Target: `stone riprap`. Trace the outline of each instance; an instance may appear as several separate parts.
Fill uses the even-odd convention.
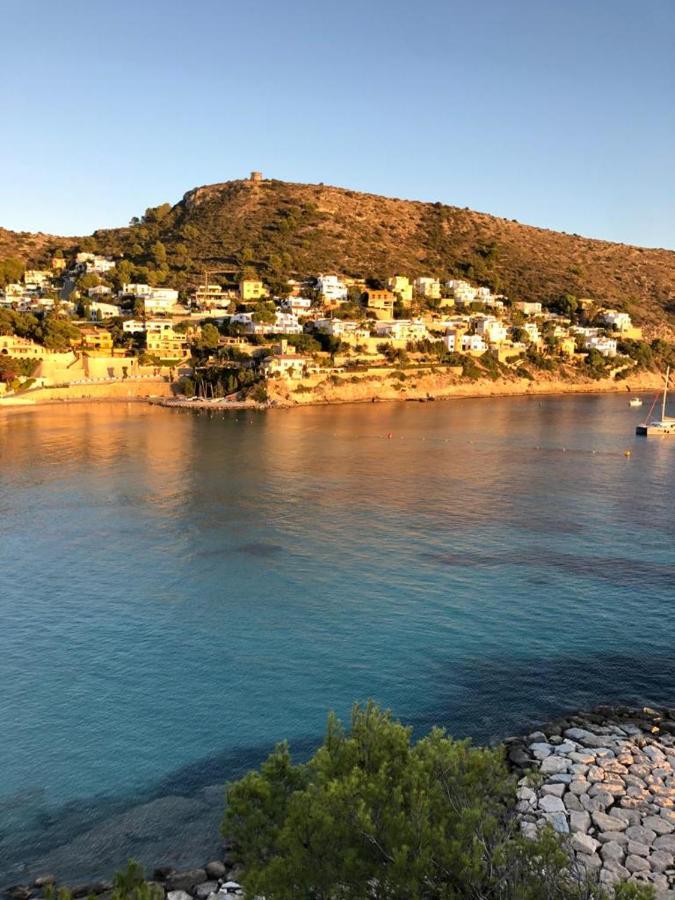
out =
[[[576,864],[597,873],[601,884],[611,886],[621,880],[647,882],[654,886],[659,897],[675,897],[675,709],[655,710],[599,707],[590,713],[573,716],[541,727],[524,738],[513,738],[506,741],[509,760],[519,775],[517,812],[523,834],[534,837],[547,822],[566,839]]]

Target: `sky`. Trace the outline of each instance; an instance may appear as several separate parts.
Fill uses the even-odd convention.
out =
[[[3,29],[0,107],[4,127],[0,148],[0,226],[74,235],[125,224],[148,207],[178,200],[193,186],[246,177],[253,168],[280,180],[331,184],[395,197],[439,201],[558,230],[648,246],[675,247],[675,0],[269,0],[59,0],[1,0]]]

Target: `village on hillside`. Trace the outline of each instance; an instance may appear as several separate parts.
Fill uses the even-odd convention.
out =
[[[46,268],[20,270],[7,265],[0,295],[0,396],[6,399],[34,391],[137,380],[162,381],[186,397],[267,399],[269,382],[285,381],[287,395],[310,391],[323,379],[395,371],[403,381],[409,370],[447,367],[455,378],[537,377],[538,373],[558,372],[561,379],[574,372],[591,377],[625,377],[627,372],[653,364],[657,355],[672,354],[672,347],[660,339],[648,343],[629,315],[608,298],[579,298],[564,294],[549,306],[526,300],[514,300],[466,280],[393,274],[386,280],[349,278],[336,273],[318,273],[300,280],[290,279],[273,293],[261,279],[249,277],[220,284],[207,272],[191,291],[119,280],[118,260],[92,252],[75,252],[69,259],[59,250]]]

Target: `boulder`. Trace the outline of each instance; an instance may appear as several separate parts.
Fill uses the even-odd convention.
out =
[[[587,811],[572,811],[569,815],[569,823],[571,832],[575,833],[579,832],[583,833],[587,833],[591,824],[591,817]]]
[[[6,897],[10,898],[10,900],[28,900],[31,896],[33,892],[31,887],[27,885],[13,885],[7,888],[4,891]]]
[[[592,819],[598,830],[603,832],[616,831],[624,831],[627,827],[627,822],[621,819],[609,815],[601,811],[596,811],[592,813]]]
[[[662,872],[673,867],[673,859],[672,855],[662,850],[657,850],[649,854],[648,861],[652,870],[656,872]]]
[[[175,890],[177,891],[172,891],[167,894],[167,900],[192,900],[191,895],[183,890]]]
[[[565,795],[563,799],[564,804],[567,810],[572,811],[582,811],[583,807],[580,802],[578,797],[568,792]]]
[[[226,868],[223,862],[216,860],[207,864],[205,868],[206,873],[209,879],[221,879],[225,877],[226,873]]]
[[[542,795],[548,795],[562,798],[565,791],[565,784],[561,783],[545,783],[541,788]]]
[[[569,784],[569,789],[571,793],[578,796],[587,792],[589,785],[585,780],[574,780]]]
[[[570,830],[566,814],[563,812],[553,812],[551,813],[546,813],[545,816],[546,821],[549,822],[553,829],[559,834],[568,834]]]
[[[619,843],[612,841],[603,844],[600,848],[600,854],[603,860],[604,861],[613,860],[620,863],[624,860],[624,850]]]
[[[577,832],[572,835],[570,843],[573,849],[579,853],[587,855],[593,855],[600,845],[598,841],[593,838],[589,835],[579,832]]]
[[[553,753],[554,749],[551,744],[542,742],[536,742],[529,745],[529,751],[533,754],[536,759],[541,760],[545,759]]]
[[[627,847],[627,852],[634,855],[648,857],[651,848],[647,845],[633,840],[629,840]]]
[[[559,774],[567,771],[569,764],[568,760],[564,758],[555,755],[551,755],[542,761],[540,769],[543,774]]]
[[[643,872],[649,872],[651,867],[646,858],[634,855],[628,855],[624,861],[624,865],[627,870],[632,873]]]
[[[599,832],[594,836],[602,843],[616,842],[623,847],[628,844],[628,837],[622,832]]]
[[[207,880],[204,868],[195,868],[172,873],[166,880],[166,887],[168,892],[181,891],[188,891]]]
[[[56,880],[55,875],[51,874],[44,874],[35,878],[33,884],[34,888],[40,889],[55,884]]]
[[[161,866],[154,869],[153,874],[153,878],[158,881],[164,881],[167,877],[175,872],[174,868],[170,866]]]
[[[660,816],[652,815],[644,818],[642,821],[643,826],[657,833],[657,835],[663,835],[672,833],[675,829],[675,824],[669,822]]]
[[[544,795],[538,800],[538,807],[547,813],[562,812],[566,811],[562,800],[560,798],[548,795]]]
[[[675,855],[675,834],[657,836],[652,842],[652,846],[656,849],[665,851]]]
[[[196,886],[192,891],[193,896],[201,899],[199,900],[205,900],[210,894],[218,891],[219,887],[219,882],[217,881],[206,881]]]
[[[637,825],[632,825],[626,828],[626,833],[629,839],[645,844],[650,845],[653,843],[656,837],[656,833],[650,829]]]

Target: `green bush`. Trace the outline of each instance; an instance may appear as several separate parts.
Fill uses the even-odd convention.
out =
[[[438,728],[416,743],[411,741],[411,731],[371,703],[353,708],[350,733],[346,733],[339,721],[331,714],[324,742],[307,764],[293,764],[287,744],[279,744],[261,768],[229,786],[222,833],[233,840],[234,851],[243,868],[242,881],[248,896],[263,895],[270,900],[305,898],[365,900],[369,898],[483,898],[487,900],[566,900],[607,897],[602,888],[571,868],[568,851],[549,827],[534,841],[520,836],[514,815],[515,783],[506,766],[502,749],[477,748],[466,741],[455,741]]]

